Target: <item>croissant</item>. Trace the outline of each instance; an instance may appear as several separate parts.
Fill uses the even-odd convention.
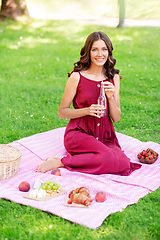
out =
[[[76,188],[75,191],[74,189],[75,193],[82,193],[87,196],[90,197],[90,193],[89,189],[88,189],[85,187],[78,187],[80,188]]]
[[[87,188],[83,187],[78,187],[80,188],[75,188],[77,189],[73,190],[70,192],[68,198],[69,196],[69,203],[71,204],[73,202],[77,204],[83,204],[87,206],[87,205],[91,205],[90,204],[93,200],[92,198],[91,200],[90,192]]]
[[[90,205],[90,204],[93,200],[89,197],[88,197],[82,193],[74,193],[76,194],[72,194],[70,197],[71,201],[77,204],[79,204]]]

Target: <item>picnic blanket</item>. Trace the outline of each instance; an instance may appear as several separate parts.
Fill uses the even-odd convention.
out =
[[[19,170],[17,174],[11,178],[0,181],[0,198],[8,199],[17,203],[30,206],[59,216],[75,223],[80,224],[89,228],[95,229],[99,228],[107,216],[108,216],[112,213],[119,211],[123,211],[128,205],[137,203],[139,199],[143,197],[152,191],[155,191],[160,185],[160,156],[154,164],[142,164],[142,167],[138,170],[132,172],[130,176],[122,176],[110,174],[96,175],[87,174],[75,172],[71,172],[64,168],[61,168],[61,176],[52,175],[51,171],[44,173],[35,172],[36,167],[49,156],[53,154],[60,155],[65,155],[66,151],[63,144],[63,139],[65,128],[63,127],[46,132],[37,134],[11,143],[10,145],[17,147],[22,151],[22,157]],[[26,193],[19,191],[18,187],[21,181],[28,181],[32,189],[37,178],[41,179],[44,183],[48,180],[59,182],[62,189],[67,192],[46,202],[31,200],[23,197]],[[90,190],[92,199],[95,198],[95,194],[99,191],[105,191],[107,195],[107,200],[102,203],[98,203],[94,200],[88,208],[69,207],[65,206],[66,197],[69,192],[74,189],[82,186],[86,187]],[[131,160],[133,162],[138,162],[137,153],[149,147],[153,149],[160,154],[160,144],[152,142],[142,142],[132,137],[116,132],[117,137],[122,148],[126,154]]]

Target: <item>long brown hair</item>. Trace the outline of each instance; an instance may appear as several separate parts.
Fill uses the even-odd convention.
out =
[[[106,78],[107,76],[110,80],[111,79],[113,78],[115,74],[119,74],[119,70],[114,68],[115,64],[116,64],[116,60],[112,55],[113,47],[111,41],[108,36],[104,33],[100,31],[96,32],[94,32],[89,35],[86,40],[85,44],[82,48],[80,52],[80,59],[78,62],[74,63],[74,70],[75,72],[89,69],[89,68],[91,64],[90,53],[92,45],[94,42],[100,40],[100,39],[104,41],[108,49],[109,55],[107,60],[104,66],[105,70]],[[70,74],[67,75],[70,76]]]

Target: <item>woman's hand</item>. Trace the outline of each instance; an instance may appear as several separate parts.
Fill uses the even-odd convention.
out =
[[[115,90],[115,86],[110,82],[102,82],[103,85],[104,83],[104,90],[106,95],[108,99],[110,99],[114,97]]]
[[[105,111],[105,107],[101,105],[97,104],[92,104],[88,109],[89,113],[88,111],[88,115],[100,118],[100,115],[104,113]]]
[[[120,119],[121,114],[120,105],[119,95],[120,87],[120,78],[118,74],[117,73],[114,77],[114,84],[113,84],[110,82],[106,82],[104,83],[105,93],[107,97],[108,101],[109,108],[109,112],[110,116],[113,121],[114,122],[118,122]]]

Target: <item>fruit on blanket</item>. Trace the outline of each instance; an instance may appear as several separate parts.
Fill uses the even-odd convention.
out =
[[[47,190],[56,190],[60,188],[60,184],[50,180],[47,181],[41,185],[40,189]]]
[[[75,190],[73,190],[69,193],[68,197],[69,199],[71,195],[76,193],[73,191]]]
[[[68,204],[72,204],[72,200],[70,199],[68,199]]]
[[[102,191],[98,191],[100,192],[97,192],[95,196],[95,200],[98,202],[104,202],[106,199],[106,193]]]
[[[144,150],[137,154],[137,158],[138,158],[140,162],[145,163],[146,163],[150,164],[155,162],[158,158],[158,153],[151,149],[152,148],[146,148],[148,149]]]
[[[30,184],[26,181],[22,181],[19,185],[19,190],[24,192],[28,192],[30,189]]]
[[[61,173],[59,169],[58,168],[53,170],[52,170],[51,174],[59,176],[61,176]]]
[[[84,203],[85,206],[89,206],[90,204],[91,203],[87,200],[85,200]]]

